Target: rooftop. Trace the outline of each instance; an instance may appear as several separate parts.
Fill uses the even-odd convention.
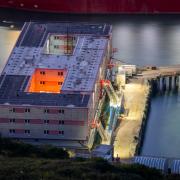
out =
[[[89,101],[90,95],[76,94],[67,94],[47,93],[29,93],[24,91],[27,83],[29,79],[29,77],[25,76],[11,75],[7,75],[5,76],[1,76],[0,79],[0,104],[9,105],[34,105],[53,106],[74,107],[87,107]]]
[[[3,74],[10,75],[19,75],[32,76],[36,68],[53,69],[63,69],[67,70],[67,75],[63,84],[60,91],[92,91],[94,86],[99,67],[102,62],[103,56],[107,48],[108,38],[111,32],[111,26],[104,24],[88,24],[84,23],[80,24],[63,23],[50,23],[30,22],[25,24],[21,34],[15,46],[3,71]],[[76,38],[76,43],[72,55],[58,54],[48,54],[43,51],[47,43],[48,39],[51,35],[63,35],[61,34],[72,36]]]
[[[24,26],[14,48],[0,77],[0,104],[9,105],[9,104],[18,105],[35,105],[56,106],[87,107],[90,96],[89,94],[93,89],[99,67],[102,62],[104,53],[107,48],[108,38],[111,33],[111,26],[104,24],[92,24],[80,23],[76,24],[72,23],[56,23],[27,22]],[[57,46],[56,42],[60,43],[57,45],[65,49],[53,49],[53,52],[64,50],[69,50],[68,47],[72,42],[72,53],[68,54],[59,53],[47,53],[44,48],[49,48],[48,51],[50,51],[51,45]],[[44,85],[46,80],[48,85],[43,90],[40,85]],[[71,42],[66,42],[67,37],[72,37],[73,41]],[[54,88],[55,87],[56,91],[48,92]],[[56,83],[56,86],[52,86],[52,83]],[[50,82],[53,76],[53,82]],[[38,87],[33,87],[37,84]],[[59,93],[54,93],[59,90]],[[57,75],[63,75],[61,77]],[[55,40],[60,39],[59,41]]]

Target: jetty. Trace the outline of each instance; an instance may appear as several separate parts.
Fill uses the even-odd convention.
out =
[[[140,152],[143,140],[145,128],[146,125],[150,102],[152,93],[156,93],[169,91],[174,90],[178,90],[180,81],[180,65],[172,65],[170,66],[159,67],[155,66],[137,67],[135,73],[130,73],[129,74],[130,70],[125,69],[126,78],[126,82],[123,86],[124,100],[124,113],[120,115],[119,122],[118,126],[115,132],[114,147],[114,155],[115,157],[119,156],[121,159],[125,159],[132,158],[135,156],[140,154]],[[118,68],[124,65],[124,61],[122,65],[118,63],[116,65]]]

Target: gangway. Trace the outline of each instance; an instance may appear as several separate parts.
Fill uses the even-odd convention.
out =
[[[102,139],[104,145],[105,144],[109,144],[110,142],[110,138],[108,134],[102,125],[101,120],[99,123],[98,121],[97,128],[97,129]]]
[[[105,130],[102,125],[99,121],[100,116],[102,108],[103,102],[104,104],[105,96],[103,96],[102,99],[100,99],[97,110],[95,116],[94,120],[92,122],[91,127],[92,127],[90,131],[89,139],[87,145],[90,150],[93,147],[94,141],[96,134],[97,130],[98,131],[102,139],[102,141],[106,141],[108,138],[108,134],[107,136]]]
[[[89,140],[88,141],[88,146],[90,150],[93,145],[96,133],[96,131],[98,131],[100,136],[101,136],[103,144],[111,144],[111,139],[113,131],[115,128],[118,117],[120,110],[122,99],[122,94],[121,92],[120,97],[118,96],[117,95],[110,81],[108,80],[102,80],[101,83],[101,88],[105,90],[110,100],[110,116],[108,120],[108,124],[106,128],[104,128],[100,120],[100,117],[102,106],[105,96],[100,100],[95,117],[92,123],[92,128],[90,132]]]
[[[110,144],[111,143],[111,139],[113,131],[115,128],[117,120],[120,110],[122,100],[123,96],[122,92],[118,97],[110,81],[108,80],[102,80],[101,83],[101,87],[104,88],[110,100],[110,115],[108,121],[107,127],[104,129],[101,123],[100,124],[98,128],[98,132],[100,133],[102,140],[103,138],[105,142],[106,140],[106,144]]]
[[[105,80],[107,81],[103,82],[103,86],[107,93],[109,97],[110,101],[110,105],[114,107],[120,106],[121,104],[120,99],[115,92],[113,87],[112,86],[111,82],[109,80]]]

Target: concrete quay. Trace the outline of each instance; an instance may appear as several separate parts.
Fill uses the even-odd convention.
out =
[[[125,85],[124,91],[125,103],[125,111],[124,116],[120,118],[120,122],[118,127],[117,128],[115,133],[114,148],[114,157],[120,157],[120,159],[126,159],[131,158],[136,154],[139,147],[139,145],[141,141],[141,132],[143,128],[141,127],[144,125],[143,121],[145,120],[147,108],[148,99],[150,90],[150,86],[147,84],[141,79],[137,79],[133,78],[135,79],[131,79],[131,82]]]

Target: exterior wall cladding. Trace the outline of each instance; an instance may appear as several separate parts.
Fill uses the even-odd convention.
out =
[[[59,107],[53,108],[40,106],[38,107],[33,106],[29,107],[19,106],[1,106],[0,111],[1,116],[0,121],[0,131],[3,136],[15,138],[27,138],[50,139],[55,139],[78,140],[85,140],[87,135],[88,117],[87,114],[88,108],[71,108]],[[25,112],[26,108],[30,109],[30,112]],[[49,113],[45,112],[45,110],[49,110]],[[26,130],[30,130],[30,133],[26,132]],[[15,132],[10,132],[11,130],[15,130]],[[44,133],[47,129],[48,133]],[[61,113],[58,112],[61,110]],[[12,111],[15,110],[15,112]]]
[[[105,39],[107,43],[104,47],[99,66],[97,71],[96,78],[92,86],[92,90],[79,92],[70,90],[68,95],[68,90],[55,95],[47,93],[28,93],[28,97],[29,96],[33,95],[33,102],[39,99],[43,99],[39,96],[44,96],[43,94],[48,97],[48,102],[50,96],[66,97],[67,96],[71,98],[72,95],[72,102],[65,103],[61,105],[61,101],[58,101],[59,105],[52,105],[46,104],[46,98],[43,100],[44,104],[41,103],[37,104],[20,102],[21,100],[21,96],[26,97],[24,94],[28,86],[29,79],[25,89],[21,93],[18,89],[18,94],[16,94],[16,100],[11,101],[11,95],[6,98],[3,91],[1,94],[2,88],[4,86],[5,82],[8,83],[7,77],[11,78],[15,76],[16,78],[23,77],[22,75],[14,74],[8,74],[8,64],[10,64],[12,55],[15,54],[15,50],[24,45],[27,46],[27,38],[25,32],[28,34],[28,30],[33,28],[35,26],[31,21],[31,24],[26,23],[5,67],[1,75],[0,80],[0,134],[5,137],[8,137],[17,139],[21,139],[25,141],[36,142],[47,141],[50,143],[55,140],[59,146],[65,146],[67,141],[70,145],[66,145],[71,147],[70,142],[84,144],[88,141],[89,134],[92,122],[98,105],[100,92],[100,80],[105,78],[106,72],[106,66],[110,59],[111,51],[111,26],[107,25],[101,25],[103,29],[107,28],[108,29],[106,33],[102,35],[91,34],[96,37],[100,37]],[[79,102],[73,103],[73,98],[77,98],[78,95],[83,97],[79,100],[84,102],[86,97],[85,96],[89,97],[84,104],[78,105]],[[12,86],[11,88],[6,91],[11,91]],[[29,75],[32,77],[33,72]],[[20,73],[24,72],[21,69]],[[29,48],[32,48],[31,44]],[[72,104],[78,104],[76,105],[70,105]],[[39,97],[36,98],[37,94]],[[99,26],[97,24],[97,29]],[[23,40],[21,39],[23,36]],[[15,89],[13,92],[17,90]]]

